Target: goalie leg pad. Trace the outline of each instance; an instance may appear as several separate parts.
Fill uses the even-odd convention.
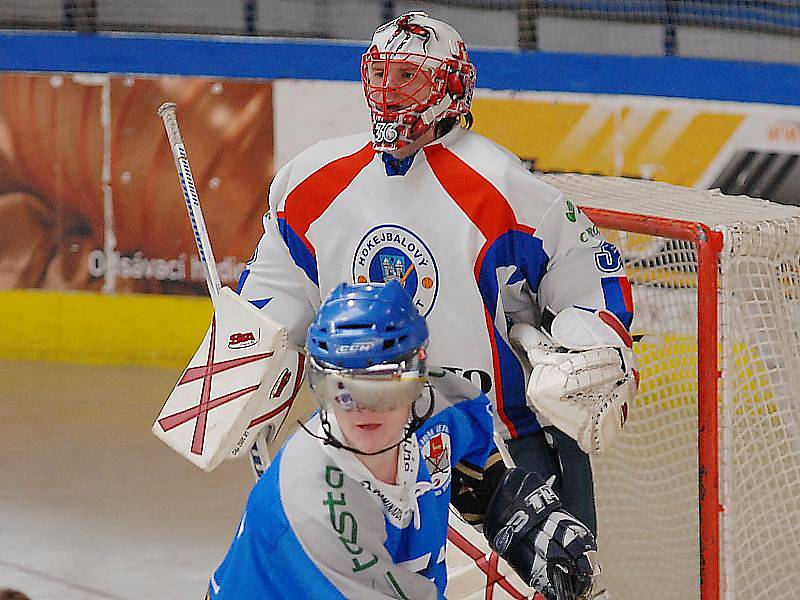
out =
[[[212,323],[203,341],[167,400],[152,429],[154,434],[180,454],[204,470],[210,471],[231,455],[241,454],[241,439],[255,418],[279,407],[289,394],[299,386],[296,382],[302,375],[296,351],[289,349],[287,330],[260,312],[251,304],[226,287],[219,294]]]

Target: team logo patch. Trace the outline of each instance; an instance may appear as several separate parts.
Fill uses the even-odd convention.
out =
[[[439,285],[438,268],[430,251],[424,242],[412,231],[397,225],[380,225],[367,232],[357,246],[353,263],[353,279],[354,283],[387,282],[393,279],[398,280],[413,299],[418,310],[424,317],[429,314],[436,300]]]
[[[439,423],[433,431],[427,432],[420,440],[422,456],[431,478],[431,482],[434,486],[434,492],[437,496],[441,494],[450,482],[451,478],[451,442],[447,426]]]

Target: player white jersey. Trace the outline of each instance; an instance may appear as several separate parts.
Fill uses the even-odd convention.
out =
[[[369,135],[357,135],[322,142],[303,152],[279,171],[271,186],[264,236],[240,281],[239,293],[290,329],[292,338],[300,347],[322,297],[342,280],[357,283],[400,279],[427,321],[431,332],[430,359],[477,384],[494,401],[496,428],[507,437],[525,436],[541,427],[526,403],[524,369],[508,343],[508,314],[537,314],[546,306],[555,313],[572,305],[594,309],[609,309],[629,328],[633,312],[630,288],[617,249],[602,238],[597,228],[556,189],[538,180],[511,154],[482,136],[457,127],[401,163],[373,150]]]
[[[482,468],[493,445],[491,407],[488,398],[456,375],[432,370],[429,381],[433,394],[426,390],[417,402],[417,412],[426,410],[433,401],[433,415],[400,447],[396,486],[377,481],[352,452],[327,446],[301,429],[289,440],[252,491],[229,553],[212,577],[209,588],[210,600],[254,598],[291,599],[308,598],[312,589],[314,599],[345,598],[352,600],[383,598],[429,599],[443,598],[447,582],[445,549],[453,467],[462,459]],[[318,414],[307,425],[311,432],[322,434]],[[336,429],[335,416],[330,412],[331,426]]]

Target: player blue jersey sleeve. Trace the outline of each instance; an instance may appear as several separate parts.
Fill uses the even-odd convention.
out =
[[[254,598],[262,598],[295,600],[308,597],[311,589],[316,600],[339,600],[345,598],[324,576],[303,549],[289,523],[280,499],[279,488],[279,473],[281,452],[274,462],[252,491],[232,544],[226,556],[211,578],[208,593],[209,600],[238,600]]]
[[[436,430],[438,423],[446,423],[448,431],[457,432],[452,437],[453,450],[451,460],[453,464],[465,460],[478,467],[483,467],[490,453],[494,449],[492,406],[488,398],[469,382],[463,378],[451,373],[434,368],[430,370],[429,381],[436,391],[445,397],[450,404],[446,409],[435,415],[426,422],[419,435],[421,447],[425,442],[425,432]]]

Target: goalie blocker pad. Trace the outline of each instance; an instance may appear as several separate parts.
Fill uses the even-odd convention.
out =
[[[226,458],[245,454],[260,427],[271,427],[274,434],[282,423],[300,387],[303,374],[303,354],[289,348],[287,330],[267,317],[226,286],[220,292],[212,321],[204,339],[167,400],[152,428],[153,433],[174,450],[205,471],[212,471]]]

